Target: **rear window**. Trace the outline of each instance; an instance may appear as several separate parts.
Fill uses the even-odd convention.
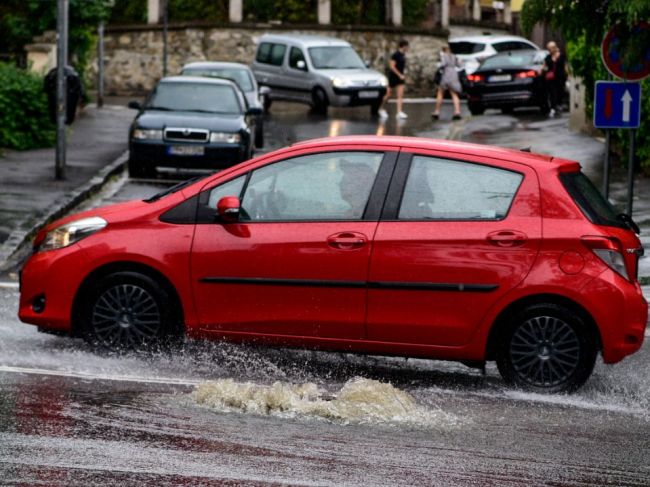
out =
[[[486,59],[481,66],[482,69],[509,68],[524,68],[535,64],[536,54],[533,50],[528,52],[523,52],[500,54],[495,55]]]
[[[623,228],[628,228],[626,224],[617,217],[618,213],[614,207],[608,202],[588,177],[581,172],[574,173],[564,173],[560,175],[560,179],[567,190],[586,217],[593,223],[601,225],[612,226]]]
[[[456,42],[450,42],[449,45],[451,50],[453,54],[460,55],[464,55],[473,54],[481,52],[486,48],[486,44],[482,43],[469,42],[465,41],[460,41]]]

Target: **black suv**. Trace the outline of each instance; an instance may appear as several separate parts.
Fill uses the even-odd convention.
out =
[[[128,106],[140,110],[130,127],[128,168],[131,177],[155,177],[157,167],[184,169],[194,169],[221,170],[249,159],[253,152],[253,136],[255,129],[255,119],[261,112],[260,107],[249,108],[244,95],[234,82],[228,80],[185,76],[175,76],[162,79],[147,98],[143,106],[136,102],[131,102]]]

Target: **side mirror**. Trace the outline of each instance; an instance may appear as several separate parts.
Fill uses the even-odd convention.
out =
[[[128,108],[139,110],[142,108],[140,102],[136,101],[130,101],[128,104]]]
[[[217,214],[221,221],[227,223],[231,223],[239,221],[240,209],[240,201],[238,197],[234,196],[224,196],[218,201],[217,206]]]
[[[267,86],[260,86],[259,89],[259,95],[268,95],[271,91],[271,89]]]
[[[262,108],[258,107],[251,107],[246,111],[246,115],[257,116],[259,116],[263,114],[263,112]]]
[[[298,69],[306,71],[308,69],[304,60],[298,60],[296,64],[296,66]]]

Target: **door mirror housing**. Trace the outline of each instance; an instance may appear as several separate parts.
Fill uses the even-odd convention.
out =
[[[251,107],[246,111],[246,115],[253,116],[259,116],[263,114],[263,112],[262,108],[258,107]]]
[[[237,222],[239,220],[240,210],[240,199],[235,196],[224,196],[218,201],[217,206],[217,214],[219,218],[222,222],[229,223]]]
[[[305,61],[303,60],[298,60],[296,63],[296,67],[301,70],[307,71],[307,67]]]
[[[128,104],[128,108],[139,110],[142,108],[140,102],[136,101],[130,101]]]

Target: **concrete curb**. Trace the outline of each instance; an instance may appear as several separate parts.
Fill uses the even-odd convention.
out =
[[[33,234],[41,228],[51,222],[63,216],[76,206],[103,187],[111,177],[121,172],[125,169],[128,156],[128,151],[124,151],[120,156],[104,167],[94,176],[87,182],[71,191],[65,193],[55,206],[51,208],[49,212],[42,216],[38,222],[27,228],[20,228],[12,232],[4,243],[0,247],[0,272],[8,270],[11,264],[11,259],[24,244],[29,241]]]

